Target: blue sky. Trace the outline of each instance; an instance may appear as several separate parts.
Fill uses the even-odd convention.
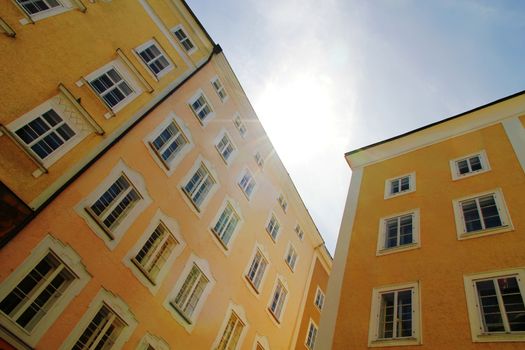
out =
[[[351,172],[344,159],[345,152],[403,133],[476,107],[525,89],[525,1],[388,0],[268,0],[220,1],[186,0],[215,41],[220,44],[245,90],[279,155],[282,159],[325,240],[330,251],[334,251]]]

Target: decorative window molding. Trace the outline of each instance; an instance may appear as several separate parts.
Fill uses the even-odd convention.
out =
[[[399,285],[375,288],[373,289],[369,332],[368,347],[374,347],[416,345],[421,344],[421,334],[419,294],[419,282],[413,282]]]
[[[75,8],[77,8],[83,12],[86,10],[84,6],[76,2],[78,1],[64,0],[15,0],[15,2],[28,19],[20,20],[21,25],[27,24],[33,21],[37,21],[56,15],[69,11]]]
[[[287,285],[285,281],[281,276],[277,276],[272,294],[270,300],[268,307],[268,311],[272,317],[272,319],[276,321],[279,326],[282,322],[283,316],[289,296],[289,290]]]
[[[317,286],[314,302],[314,304],[320,312],[321,310],[322,312],[323,304],[324,306],[325,295],[320,286]]]
[[[464,276],[464,281],[471,332],[472,342],[525,342],[525,322],[523,318],[525,311],[525,267],[474,274]]]
[[[197,51],[197,47],[188,35],[187,32],[182,25],[179,25],[171,29],[171,31],[180,44],[183,49],[190,55]]]
[[[177,116],[171,111],[167,118],[144,139],[145,144],[147,144],[150,152],[154,157],[155,161],[163,168],[168,176],[172,175],[177,166],[188,153],[193,149],[194,145],[188,126]]]
[[[190,333],[193,329],[205,302],[215,284],[215,280],[212,275],[211,270],[207,261],[199,258],[192,253],[174,287],[164,303],[164,307],[168,310],[174,319]]]
[[[226,317],[223,321],[216,339],[213,344],[212,349],[217,350],[235,350],[240,349],[247,332],[248,324],[244,308],[231,302],[230,303],[226,312]]]
[[[230,165],[237,154],[238,150],[231,137],[229,133],[224,129],[222,129],[218,136],[214,141],[215,147],[222,159],[226,165]]]
[[[307,349],[312,350],[314,349],[315,341],[317,335],[318,329],[318,327],[316,323],[311,319],[310,318],[308,329],[305,340],[305,345]]]
[[[45,167],[49,167],[57,161],[87,136],[92,130],[82,117],[67,100],[60,95],[57,95],[16,119],[7,126],[20,145],[21,145],[39,159]]]
[[[216,76],[210,81],[221,102],[225,103],[229,96],[228,95],[218,76]]]
[[[260,152],[257,151],[254,155],[255,162],[256,162],[259,167],[259,168],[263,169],[264,167],[264,159],[260,153]]]
[[[504,199],[502,190],[498,188],[493,190],[464,197],[459,199],[453,200],[453,205],[455,217],[458,240],[478,237],[513,230],[513,226]]]
[[[276,242],[279,236],[280,226],[280,224],[277,218],[273,212],[271,212],[267,222],[266,229],[266,230],[274,242]]]
[[[63,243],[50,235],[46,235],[32,251],[30,255],[2,282],[2,287],[0,291],[0,320],[3,326],[11,333],[32,347],[36,346],[40,339],[72,300],[85,286],[91,278],[80,257],[70,246]],[[0,336],[8,339],[10,336],[0,329]]]
[[[300,240],[303,240],[304,236],[304,232],[300,226],[301,225],[297,224],[296,225],[294,230]]]
[[[76,212],[82,217],[93,230],[104,242],[110,250],[114,249],[124,234],[138,216],[148,207],[152,200],[145,186],[145,182],[142,175],[128,167],[121,159],[113,169],[110,173],[92,193],[75,207]]]
[[[481,151],[467,155],[461,157],[450,161],[450,165],[452,177],[453,180],[457,180],[479,174],[490,170],[490,166],[485,150],[481,150]]]
[[[190,108],[199,122],[202,126],[206,126],[210,120],[214,118],[215,114],[214,109],[209,100],[204,93],[202,89],[200,89],[188,100],[188,104]]]
[[[413,173],[406,174],[385,180],[385,185],[384,198],[387,199],[410,193],[416,191],[416,176],[415,172],[411,172]]]
[[[420,213],[419,209],[414,209],[409,211],[388,216],[380,219],[379,226],[379,230],[376,255],[381,255],[418,248],[420,247]]]
[[[261,336],[258,334],[256,334],[252,350],[270,350],[269,342],[267,337],[265,336]]]
[[[180,185],[181,190],[184,195],[183,197],[189,202],[190,207],[195,210],[196,214],[199,215],[206,207],[210,199],[217,190],[219,185],[216,179],[218,178],[213,169],[210,163],[199,156],[194,165],[183,179]]]
[[[240,212],[240,206],[232,199],[228,197],[224,201],[213,221],[210,228],[211,233],[214,237],[214,240],[218,242],[222,251],[226,251],[230,250],[243,222]]]
[[[293,243],[289,242],[288,245],[285,256],[284,255],[284,260],[289,268],[290,268],[293,273],[297,264],[298,258],[298,254],[295,248],[292,244]]]
[[[280,206],[284,213],[286,213],[287,212],[288,204],[287,200],[283,193],[280,193],[278,198],[278,202]]]
[[[128,305],[121,299],[109,291],[102,288],[91,302],[87,310],[63,344],[62,343],[61,350],[74,349],[96,349],[119,349],[123,347],[132,334],[138,323]]]
[[[263,246],[256,242],[256,244],[249,263],[245,271],[244,275],[246,280],[249,284],[251,290],[254,290],[257,295],[259,295],[262,289],[269,263],[268,254],[265,250]]]
[[[131,270],[137,279],[149,289],[152,294],[156,294],[176,259],[184,249],[186,245],[180,232],[179,226],[176,220],[168,216],[158,209],[144,233],[123,260],[124,264]]]
[[[253,176],[251,171],[247,168],[245,168],[239,177],[237,182],[242,191],[245,195],[248,200],[251,199],[252,196],[256,187],[256,182],[254,176]]]
[[[134,49],[134,51],[141,61],[147,68],[150,73],[152,73],[153,77],[157,80],[174,69],[175,67],[173,63],[155,39],[152,39]]]
[[[146,333],[139,343],[139,345],[136,350],[169,350],[171,349],[168,343],[162,338],[149,333]]]
[[[239,113],[237,113],[234,115],[233,122],[238,131],[242,138],[243,137],[244,138],[247,132],[247,128]]]

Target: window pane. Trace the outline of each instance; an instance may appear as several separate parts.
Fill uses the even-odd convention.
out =
[[[476,282],[476,289],[477,289],[481,312],[485,330],[487,332],[499,332],[505,330],[498,302],[494,281],[490,280],[486,281],[480,281]]]
[[[460,203],[462,208],[466,231],[469,232],[480,230],[482,229],[482,226],[479,213],[478,211],[477,204],[475,200],[468,200]]]
[[[393,338],[394,314],[394,303],[395,293],[385,293],[381,295],[380,315],[379,330],[379,338]]]
[[[517,279],[514,277],[509,277],[505,278],[499,278],[497,281],[500,291],[505,309],[506,315],[509,323],[510,331],[525,331],[525,307],[523,297],[520,291]]]
[[[484,197],[479,199],[479,203],[483,217],[484,225],[485,223],[485,228],[497,227],[502,225],[497,207],[493,196],[492,195]]]

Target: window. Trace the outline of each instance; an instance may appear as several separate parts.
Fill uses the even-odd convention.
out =
[[[178,243],[171,233],[162,222],[160,222],[143,246],[132,260],[137,266],[148,278],[151,282],[155,284],[157,276],[168,260],[175,247]]]
[[[246,276],[247,280],[249,281],[256,291],[258,291],[268,263],[263,254],[258,249],[251,263],[250,267]]]
[[[223,103],[228,96],[223,86],[218,77],[217,77],[211,82],[217,94]]]
[[[234,118],[234,124],[237,129],[242,137],[244,137],[247,131],[246,125],[244,123],[241,119],[240,115],[237,114]]]
[[[236,149],[233,143],[230,138],[226,132],[224,132],[222,136],[219,140],[215,147],[225,162],[228,163],[228,161],[235,151]]]
[[[241,319],[232,311],[229,318],[224,330],[221,338],[216,350],[236,350],[241,335],[245,326]]]
[[[409,193],[415,191],[415,172],[410,174],[404,175],[399,177],[386,180],[385,191],[385,199],[396,196]]]
[[[410,249],[419,246],[419,210],[417,209],[411,211],[380,219],[380,228],[377,251],[378,254],[388,253],[386,251],[394,250],[396,251]]]
[[[184,30],[182,26],[178,26],[171,30],[177,39],[185,50],[187,52],[191,54],[192,53],[196,50],[195,46]]]
[[[417,282],[394,288],[381,288],[373,290],[373,300],[371,322],[369,341],[369,346],[404,345],[412,345],[419,344],[420,335],[419,328],[419,307],[418,286]]]
[[[142,60],[148,67],[155,76],[155,77],[159,78],[164,75],[168,72],[173,69],[173,65],[168,59],[166,54],[162,51],[157,43],[153,40],[151,40],[137,48],[136,51],[139,56]]]
[[[305,342],[306,347],[311,350],[314,348],[315,341],[318,329],[314,322],[310,319],[307,335]]]
[[[30,15],[40,14],[54,9],[63,8],[62,4],[57,0],[16,0],[19,5]]]
[[[304,236],[304,232],[300,226],[301,225],[297,224],[296,225],[294,230],[298,237],[302,240]]]
[[[240,220],[239,216],[231,204],[228,201],[226,205],[220,216],[212,230],[216,236],[218,238],[225,248],[227,248],[229,243],[236,228]]]
[[[190,106],[192,110],[197,117],[201,124],[203,123],[205,119],[209,118],[212,114],[212,110],[206,98],[203,93],[200,93],[190,101]]]
[[[458,230],[458,238],[466,238],[472,236],[478,236],[482,234],[500,232],[503,230],[508,230],[512,228],[501,190],[496,190],[465,198],[453,201],[456,217],[456,222]]]
[[[286,199],[282,193],[281,193],[278,198],[279,205],[280,205],[282,209],[286,214],[288,204]]]
[[[122,331],[126,326],[125,322],[114,312],[107,305],[103,304],[99,310],[85,329],[72,348],[73,350],[96,349],[111,349]]]
[[[293,247],[290,243],[285,257],[285,261],[292,271],[294,271],[298,255],[294,247]]]
[[[112,232],[127,215],[131,210],[142,198],[139,193],[124,174],[122,173],[100,197],[92,204],[86,208],[88,212],[113,240],[114,236]]]
[[[159,135],[149,143],[164,165],[169,169],[175,158],[180,154],[182,149],[189,143],[188,140],[175,121],[172,120],[167,127],[162,130]]]
[[[264,167],[264,159],[261,155],[260,152],[256,152],[254,156],[256,162],[259,167],[262,168]]]
[[[279,323],[281,318],[284,307],[284,305],[288,292],[283,283],[278,278],[276,286],[272,295],[271,302],[270,301],[269,311]]]
[[[254,179],[252,174],[251,173],[248,169],[245,169],[243,174],[239,182],[238,183],[240,187],[249,200],[253,192],[254,188],[256,184],[255,179]]]
[[[323,292],[318,285],[316,292],[314,303],[316,307],[320,310],[322,310],[324,303],[325,294]]]
[[[183,188],[184,193],[185,193],[198,210],[203,202],[210,192],[211,188],[217,183],[215,181],[206,167],[202,162],[199,167],[191,177],[187,183]]]
[[[266,228],[268,232],[274,241],[276,240],[279,232],[280,226],[280,224],[274,215],[275,214],[272,214]]]
[[[191,269],[180,289],[172,302],[172,304],[188,323],[191,323],[192,316],[209,282],[208,278],[195,263]]]
[[[520,268],[504,271],[477,274],[465,277],[465,284],[472,337],[473,341],[480,342],[515,341],[525,341],[525,287],[524,282],[525,270]]]
[[[114,67],[110,66],[109,68],[103,70],[101,74],[99,74],[94,78],[89,80],[89,83],[94,90],[111,109],[114,109],[134,94],[134,91],[128,82],[123,79],[121,75]]]
[[[453,180],[471,176],[477,174],[490,170],[489,164],[487,158],[485,151],[481,151],[476,153],[453,160],[450,163],[452,174]]]

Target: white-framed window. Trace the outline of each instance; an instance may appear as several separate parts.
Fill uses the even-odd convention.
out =
[[[256,251],[252,259],[249,267],[247,272],[245,276],[257,293],[259,293],[263,278],[265,274],[268,264],[268,260],[260,249],[256,247]]]
[[[82,317],[74,329],[61,347],[63,349],[120,349],[130,337],[138,322],[125,302],[112,293],[102,288],[90,304],[87,311]]]
[[[215,342],[216,346],[213,347],[214,350],[235,350],[239,349],[242,343],[242,339],[245,333],[247,326],[244,314],[244,310],[238,306],[230,306],[230,310],[226,313],[228,316],[222,326],[217,339]]]
[[[189,105],[194,114],[203,126],[209,119],[211,119],[214,114],[213,109],[211,105],[203,92],[199,90],[189,101]]]
[[[324,293],[318,285],[317,287],[314,301],[314,305],[321,311],[323,307],[324,303],[325,295]]]
[[[389,346],[412,345],[420,344],[420,323],[419,286],[418,282],[395,286],[374,288],[373,291],[369,335],[369,346]]]
[[[135,47],[135,51],[142,61],[149,69],[157,79],[160,78],[170,71],[174,69],[173,63],[169,60],[167,55],[156,41],[152,39],[136,48]]]
[[[419,209],[414,209],[412,210],[386,217],[380,219],[378,241],[377,250],[377,254],[382,254],[419,247],[420,242],[419,237]]]
[[[237,229],[240,222],[240,216],[237,212],[232,203],[227,200],[220,214],[213,227],[212,226],[212,231],[217,238],[225,249],[228,249],[233,236]]]
[[[315,341],[318,330],[318,327],[312,319],[310,319],[309,324],[308,330],[306,335],[305,344],[306,348],[312,350],[314,349]]]
[[[139,345],[136,350],[170,350],[170,347],[168,343],[162,338],[158,336],[154,335],[150,333],[146,333],[142,338]]]
[[[386,199],[413,192],[416,190],[416,176],[414,171],[413,173],[407,174],[393,178],[387,179],[385,182],[385,189],[384,198]]]
[[[122,72],[115,66],[110,64],[102,68],[94,73],[90,74],[89,78],[86,78],[93,89],[111,110],[116,111],[132,100],[137,94],[132,84],[123,78]]]
[[[190,320],[194,310],[200,299],[209,281],[206,276],[196,264],[194,264],[185,279],[183,284],[172,303],[181,314],[184,317],[188,320]]]
[[[253,350],[270,350],[269,342],[267,337],[266,336],[262,336],[258,334],[256,334],[252,349]]]
[[[294,230],[300,240],[303,240],[304,236],[304,232],[298,223],[295,227]]]
[[[174,118],[169,118],[168,124],[163,124],[161,131],[158,131],[154,134],[157,135],[148,142],[154,152],[165,167],[166,169],[171,170],[178,156],[182,154],[185,147],[187,147],[190,142],[187,135],[183,131],[181,127]]]
[[[494,190],[485,192],[454,200],[453,204],[456,221],[458,239],[462,239],[474,237],[511,230],[512,224],[505,203],[502,191],[499,188]]]
[[[267,224],[266,229],[270,236],[271,236],[272,240],[276,241],[279,233],[280,228],[280,224],[276,217],[272,212],[271,214]]]
[[[188,54],[191,54],[196,51],[197,48],[191,39],[187,34],[185,30],[182,25],[179,25],[172,29],[172,32],[179,42],[180,44]]]
[[[295,269],[295,267],[298,259],[298,255],[296,250],[290,242],[288,245],[288,248],[284,259],[286,263],[290,268],[293,272]]]
[[[254,158],[258,166],[262,169],[264,166],[264,159],[260,153],[261,152],[256,152],[254,156]]]
[[[216,141],[215,146],[216,150],[218,151],[221,157],[226,164],[230,164],[237,150],[237,149],[230,136],[226,131],[222,131]]]
[[[23,11],[34,21],[36,21],[55,15],[65,12],[77,7],[75,2],[71,0],[15,0]],[[22,24],[26,24],[30,22],[24,19],[19,21]]]
[[[233,122],[239,133],[243,138],[246,135],[247,129],[245,124],[241,117],[237,112],[236,115],[234,117]]]
[[[465,276],[464,280],[472,339],[475,342],[521,341],[525,341],[525,268],[519,268]]]
[[[3,281],[0,291],[0,320],[3,326],[20,339],[31,346],[35,346],[41,337],[54,322],[72,300],[88,282],[91,278],[79,256],[71,247],[64,244],[48,234],[32,251],[22,264],[11,268],[13,272]],[[6,262],[5,268],[9,267]]]
[[[283,193],[280,193],[278,198],[278,202],[280,206],[284,213],[288,212],[287,211],[288,203]]]
[[[285,306],[286,301],[288,294],[288,290],[285,285],[283,281],[278,277],[271,297],[270,302],[268,309],[275,320],[279,323],[281,322]]]
[[[255,185],[256,187],[256,182],[250,170],[246,168],[243,172],[238,182],[238,184],[241,189],[248,199],[250,199],[254,191]]]
[[[200,162],[199,166],[193,173],[186,183],[182,188],[184,192],[198,211],[200,211],[203,203],[209,195],[213,188],[216,184],[216,181],[204,163]]]
[[[221,102],[225,102],[227,100],[228,96],[224,87],[218,77],[216,77],[211,80],[211,83],[215,90],[221,101]]]
[[[490,170],[490,167],[486,153],[483,149],[480,151],[472,154],[466,155],[456,159],[450,161],[451,172],[452,174],[452,179],[456,180],[467,177],[485,172]]]

